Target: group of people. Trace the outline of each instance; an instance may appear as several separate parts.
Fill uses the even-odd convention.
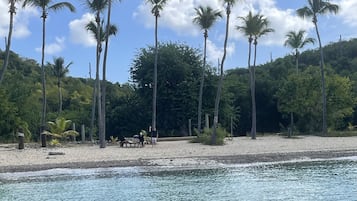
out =
[[[157,143],[157,135],[151,137],[151,140],[146,140],[147,136],[146,132],[147,131],[143,130],[138,134],[140,135],[134,135],[132,141],[127,139],[123,136],[120,136],[119,139],[120,145],[122,148],[125,144],[127,146],[128,144],[131,145],[133,144],[134,146],[137,145],[141,147],[144,147],[144,145],[150,143],[154,145]]]

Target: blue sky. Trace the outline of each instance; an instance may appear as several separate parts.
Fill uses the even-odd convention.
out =
[[[233,68],[247,66],[247,39],[240,33],[233,28],[241,23],[236,17],[241,16],[246,16],[249,11],[262,14],[266,16],[275,32],[261,38],[258,45],[258,65],[276,58],[291,54],[291,50],[283,46],[287,31],[305,29],[310,37],[316,37],[311,19],[304,20],[297,17],[295,11],[307,4],[307,0],[243,0],[236,4],[232,11],[228,47],[228,55],[225,65],[225,70]],[[91,64],[92,78],[95,74],[95,41],[93,36],[85,30],[84,26],[94,18],[85,5],[83,0],[69,0],[76,8],[76,12],[72,13],[67,10],[49,13],[46,23],[46,47],[45,62],[52,62],[54,57],[64,57],[66,63],[73,62],[70,68],[69,76],[89,78],[89,64]],[[151,8],[144,0],[124,0],[114,2],[112,14],[112,21],[119,29],[119,33],[114,37],[110,41],[107,69],[107,80],[114,82],[124,83],[130,80],[129,70],[133,60],[140,49],[154,44],[154,18],[150,12]],[[220,0],[169,0],[160,16],[158,34],[160,42],[180,42],[201,50],[203,46],[203,35],[197,26],[192,23],[195,13],[194,9],[200,5],[208,5],[216,9],[225,10]],[[13,37],[11,49],[23,57],[35,59],[39,64],[41,60],[42,22],[39,9],[29,7],[24,9],[18,4],[15,20]],[[357,6],[357,0],[336,0],[331,2],[339,5],[341,9],[337,15],[328,15],[319,18],[319,26],[323,44],[339,41],[340,34],[344,40],[357,37],[357,17],[355,13]],[[217,60],[222,57],[225,26],[225,17],[216,23],[209,32],[208,51],[208,60],[212,65],[217,66]],[[4,38],[7,36],[9,19],[7,0],[0,0],[0,49],[5,50]],[[308,49],[318,47],[309,45]],[[52,2],[60,2],[56,0]]]

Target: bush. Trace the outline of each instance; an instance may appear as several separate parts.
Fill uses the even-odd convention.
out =
[[[222,128],[220,127],[218,127],[216,131],[216,143],[214,144],[212,144],[212,140],[211,139],[213,130],[205,128],[202,134],[198,134],[197,136],[198,137],[191,140],[192,143],[201,143],[207,145],[222,145],[224,144],[224,140],[228,133]]]

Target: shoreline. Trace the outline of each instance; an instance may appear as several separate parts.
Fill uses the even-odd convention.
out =
[[[98,161],[77,162],[69,163],[55,163],[35,165],[5,166],[0,167],[0,173],[30,172],[35,171],[40,171],[54,169],[81,169],[104,168],[133,167],[159,167],[166,168],[164,167],[198,168],[216,167],[223,165],[232,165],[234,164],[239,165],[260,163],[283,162],[302,162],[314,160],[323,160],[336,159],[348,157],[357,157],[357,149],[355,150],[341,150],[335,151],[331,150],[327,151],[296,152],[284,153],[274,153],[252,154],[239,155],[202,157],[193,158],[193,157],[166,158],[158,159],[149,159],[127,160],[105,161],[98,162]],[[162,164],[162,161],[166,161],[166,164]]]
[[[27,147],[23,150],[18,150],[13,145],[0,146],[0,173],[24,172],[45,170],[59,168],[81,169],[94,168],[135,167],[162,167],[195,168],[218,167],[222,165],[245,164],[272,162],[280,162],[300,160],[307,160],[322,159],[322,160],[357,156],[357,137],[335,138],[327,138],[311,136],[306,136],[295,139],[287,139],[277,136],[269,136],[265,137],[260,137],[259,140],[251,140],[247,138],[240,138],[229,141],[223,146],[210,146],[190,143],[186,141],[158,142],[155,146],[148,145],[143,148],[120,148],[119,145],[111,145],[104,149],[100,149],[95,145],[74,145],[58,148],[39,148]],[[52,156],[48,152],[59,152],[64,154]]]

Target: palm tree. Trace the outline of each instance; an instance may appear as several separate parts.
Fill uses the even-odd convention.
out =
[[[156,117],[157,97],[157,73],[158,53],[158,33],[157,35],[158,29],[158,19],[160,16],[160,11],[163,10],[164,5],[167,3],[167,0],[145,0],[152,5],[152,9],[151,11],[152,13],[155,17],[155,51],[154,70],[153,89],[153,101],[152,124],[151,133],[152,137],[157,135],[156,124]]]
[[[104,53],[102,74],[103,74],[102,93],[102,118],[104,122],[103,125],[103,135],[106,136],[106,126],[105,122],[106,116],[106,110],[105,106],[106,100],[106,64],[108,52],[109,41],[109,37],[106,37],[110,35],[115,35],[117,31],[117,29],[115,26],[115,33],[113,32],[111,32],[113,28],[113,25],[110,24],[111,16],[111,14],[112,0],[108,0],[107,19],[107,24],[105,34],[106,35],[105,40],[105,46]],[[122,0],[118,0],[120,1]]]
[[[252,122],[251,137],[252,139],[256,139],[256,112],[255,89],[255,72],[256,60],[257,50],[258,38],[270,32],[271,32],[275,31],[267,26],[269,26],[269,22],[264,16],[259,14],[254,15],[250,11],[246,17],[239,17],[237,18],[242,20],[244,24],[244,26],[237,26],[237,29],[241,31],[247,36],[248,36],[249,47],[248,58],[248,66],[250,74],[250,83],[252,103]],[[250,62],[251,56],[251,48],[253,42],[254,48],[254,58],[253,65],[252,67]]]
[[[69,129],[70,126],[72,122],[71,120],[66,120],[66,119],[62,117],[58,117],[54,122],[49,121],[47,123],[50,131],[46,131],[45,134],[48,135],[52,136],[52,137],[61,139],[62,141],[66,139],[68,137],[74,137],[79,135],[79,133],[74,130]]]
[[[286,34],[287,39],[286,40],[284,44],[287,47],[289,47],[295,51],[294,56],[295,56],[296,68],[296,73],[298,73],[299,59],[299,53],[300,55],[299,49],[301,49],[305,47],[306,45],[310,43],[313,44],[315,43],[315,39],[310,37],[306,38],[305,35],[306,31],[304,30],[300,30],[297,32],[291,31]]]
[[[95,13],[95,22],[96,23],[90,22],[94,24],[94,28],[96,28],[95,34],[97,43],[96,48],[96,81],[97,100],[98,118],[99,142],[100,148],[105,148],[105,142],[104,127],[104,123],[102,117],[101,89],[100,84],[99,70],[100,60],[100,56],[102,49],[101,42],[102,44],[102,36],[101,34],[103,33],[101,25],[102,25],[101,18],[101,13],[105,10],[108,5],[108,0],[87,0],[87,5],[91,12]],[[88,31],[89,29],[87,24],[87,26]]]
[[[231,12],[231,8],[234,6],[237,1],[238,0],[223,0],[224,5],[225,3],[226,17],[226,24],[225,35],[224,46],[224,50],[220,66],[220,78],[217,90],[217,92],[215,100],[214,117],[212,133],[211,140],[211,144],[216,144],[216,140],[217,134],[216,136],[216,131],[218,124],[218,119],[219,105],[221,94],[223,82],[223,75],[224,63],[226,58],[227,50],[227,46],[229,31],[229,21]]]
[[[296,72],[298,75],[299,57],[299,53],[300,55],[299,49],[306,47],[304,46],[310,43],[314,44],[315,43],[315,39],[308,37],[310,38],[306,38],[305,35],[305,30],[300,30],[297,32],[291,31],[286,34],[287,39],[286,40],[284,44],[286,47],[290,47],[291,48],[295,51],[294,56],[295,56],[296,68]],[[288,133],[288,137],[291,137],[293,133],[294,123],[294,119],[293,112],[291,112],[290,115],[290,130]]]
[[[71,62],[65,66],[64,65],[64,59],[63,57],[53,58],[53,64],[49,64],[53,71],[54,76],[58,77],[57,78],[57,83],[59,99],[59,114],[63,113],[62,112],[62,96],[61,81],[69,71],[69,67],[74,63],[72,62]]]
[[[323,0],[308,0],[308,6],[306,6],[297,10],[297,15],[303,18],[307,17],[312,18],[312,21],[315,27],[315,29],[317,36],[319,44],[320,56],[320,62],[321,80],[323,105],[322,112],[323,110],[322,119],[322,131],[323,135],[327,135],[327,104],[326,97],[324,67],[324,57],[322,45],[318,27],[318,20],[317,16],[329,13],[333,13],[336,14],[339,10],[339,6]]]
[[[67,2],[62,2],[51,4],[54,1],[50,0],[24,0],[23,5],[24,8],[28,5],[37,7],[41,9],[42,11],[42,16],[41,14],[42,22],[42,47],[41,66],[42,88],[42,109],[41,126],[43,130],[45,128],[46,118],[46,89],[45,70],[44,61],[45,47],[45,43],[46,29],[45,24],[47,16],[49,11],[57,11],[64,8],[68,8],[71,12],[75,12],[75,8],[71,3]],[[45,140],[42,140],[42,146],[46,148]],[[45,135],[42,135],[41,139],[45,139]]]
[[[218,10],[214,10],[210,7],[209,6],[205,7],[199,6],[199,8],[195,8],[197,16],[193,19],[193,22],[197,24],[203,31],[204,29],[204,50],[203,65],[201,78],[200,83],[199,97],[198,110],[198,133],[201,133],[201,127],[202,99],[203,93],[204,79],[206,63],[206,49],[207,45],[208,31],[213,25],[216,20],[222,16],[221,12]]]
[[[12,35],[13,27],[13,20],[14,16],[16,13],[16,8],[15,6],[16,0],[9,0],[10,5],[9,9],[10,17],[9,29],[8,36],[6,44],[5,57],[3,65],[3,67],[0,72],[0,85],[2,81],[4,77],[9,61],[10,49]]]
[[[105,88],[105,67],[106,65],[104,61],[106,60],[107,49],[108,45],[106,41],[108,40],[108,39],[111,35],[115,35],[118,31],[117,27],[114,25],[108,25],[108,24],[104,26],[102,21],[100,29],[99,34],[97,34],[98,29],[96,23],[92,21],[93,22],[89,22],[86,26],[87,30],[88,30],[93,33],[94,37],[100,35],[100,39],[101,43],[106,42],[103,65],[103,76],[102,91],[102,95],[101,100],[102,98],[101,105],[101,115],[103,123],[103,136],[105,136]],[[102,49],[99,49],[99,54],[101,54]],[[106,28],[104,32],[103,27],[107,27]],[[98,89],[94,89],[95,93]],[[91,133],[93,129],[91,125]],[[92,102],[95,103],[95,100]],[[93,116],[92,119],[94,119]],[[98,77],[99,79],[99,74]],[[93,111],[92,114],[94,113]]]

